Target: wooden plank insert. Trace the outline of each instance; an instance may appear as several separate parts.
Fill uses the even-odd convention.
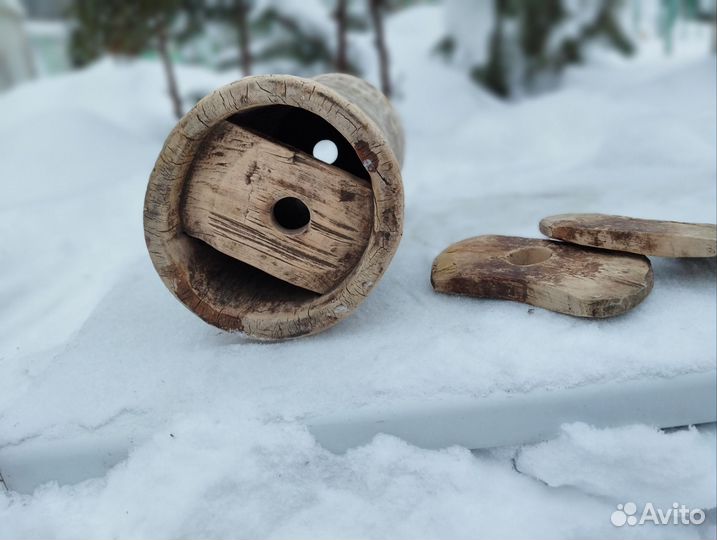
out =
[[[223,253],[253,266],[289,283],[322,294],[334,289],[357,264],[367,245],[373,221],[373,196],[370,184],[338,168],[322,162],[300,151],[277,144],[229,122],[222,122],[198,153],[186,185],[181,211],[184,230],[189,235],[202,240]]]

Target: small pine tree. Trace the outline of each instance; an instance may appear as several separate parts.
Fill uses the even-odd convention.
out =
[[[337,70],[355,74],[359,73],[359,68],[352,55],[350,32],[356,28],[356,19],[353,12],[355,1],[330,0],[303,0],[299,2],[291,0],[259,0],[252,11],[250,19],[253,37],[254,59],[256,63],[268,63],[274,69],[305,76]]]
[[[333,15],[336,22],[336,37],[337,43],[335,61],[335,68],[337,72],[346,72],[348,68],[347,45],[348,23],[348,0],[336,0],[336,6]]]
[[[387,4],[386,0],[368,0],[369,4],[369,10],[373,26],[374,34],[374,40],[379,62],[379,72],[382,92],[389,98],[392,93],[392,87],[390,73],[390,60],[384,26],[384,14],[387,8]]]
[[[589,42],[600,40],[622,53],[630,55],[633,51],[633,46],[618,22],[619,0],[595,0],[577,7],[578,12],[568,12],[562,0],[494,0],[494,22],[487,59],[471,69],[471,77],[500,97],[510,97],[525,91],[532,92],[553,84],[566,65],[582,62],[584,51]],[[445,41],[454,45],[453,41]]]
[[[219,30],[211,36],[215,49],[214,65],[220,70],[233,69],[238,59],[244,75],[249,74],[252,66],[259,65],[261,69],[275,70],[306,76],[332,71],[359,74],[357,52],[352,41],[353,32],[368,30],[368,11],[364,8],[367,0],[205,0],[207,5],[207,20]],[[237,35],[239,42],[238,48],[235,40],[227,36]]]
[[[244,77],[252,73],[253,58],[252,50],[250,45],[251,39],[251,27],[250,20],[251,0],[215,0],[207,6],[207,17],[212,20],[227,24],[234,28],[237,36],[238,56],[238,61],[241,73]]]
[[[128,56],[136,56],[147,50],[155,50],[159,56],[163,66],[174,113],[178,118],[182,116],[182,107],[180,95],[169,50],[170,41],[183,41],[195,35],[202,27],[204,8],[202,0],[145,0],[137,1],[115,0],[75,0],[71,9],[71,15],[75,23],[71,39],[71,56],[75,65],[81,66],[90,62],[104,53]]]

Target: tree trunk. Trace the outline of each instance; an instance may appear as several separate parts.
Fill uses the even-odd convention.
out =
[[[237,4],[237,19],[239,35],[239,45],[241,68],[243,76],[247,76],[251,74],[252,66],[252,57],[250,47],[250,39],[248,19],[248,3],[244,0],[236,0]]]
[[[389,56],[386,43],[383,22],[383,16],[384,0],[369,0],[370,14],[374,28],[375,36],[375,44],[378,54],[380,74],[381,86],[382,91],[387,97],[391,96],[392,91],[389,66]]]
[[[335,14],[337,34],[337,49],[335,63],[335,68],[337,72],[345,73],[348,72],[347,51],[347,0],[337,0],[337,4]]]
[[[157,35],[158,42],[157,47],[164,68],[168,91],[172,104],[174,114],[179,120],[183,115],[182,105],[173,65],[168,50],[168,40],[165,27],[163,25],[158,28]]]

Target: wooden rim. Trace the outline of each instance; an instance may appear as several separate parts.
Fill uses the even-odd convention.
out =
[[[204,98],[180,120],[168,137],[151,173],[144,203],[144,226],[146,243],[154,266],[165,284],[178,299],[208,323],[227,330],[240,331],[260,339],[280,339],[316,333],[343,319],[357,307],[379,280],[394,254],[401,237],[403,218],[403,192],[399,162],[380,129],[364,111],[327,86],[314,80],[282,75],[269,75],[245,78],[218,89]],[[374,198],[373,226],[367,246],[357,265],[335,289],[326,294],[282,301],[254,303],[232,297],[232,291],[217,291],[210,272],[197,272],[195,265],[204,255],[201,242],[186,235],[183,230],[180,208],[183,188],[199,146],[218,124],[239,112],[270,105],[287,105],[304,109],[325,119],[351,144],[369,174]]]

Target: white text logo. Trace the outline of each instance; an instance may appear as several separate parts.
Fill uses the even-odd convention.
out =
[[[642,525],[646,523],[651,523],[657,525],[701,525],[705,520],[705,512],[701,509],[690,509],[686,506],[678,503],[673,503],[671,507],[667,509],[657,508],[649,502],[645,505],[641,512],[638,512],[638,506],[633,502],[617,505],[617,509],[611,515],[610,519],[613,525],[617,527]]]

